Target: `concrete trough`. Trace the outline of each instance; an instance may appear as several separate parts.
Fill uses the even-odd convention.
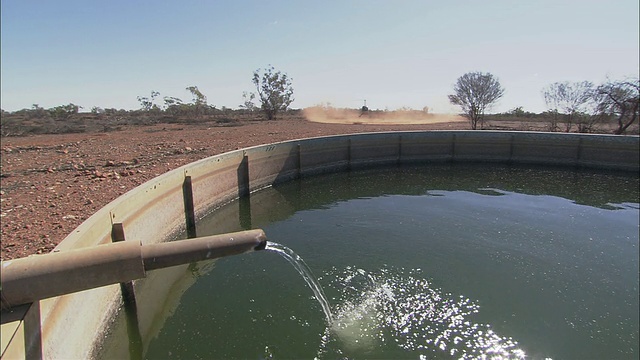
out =
[[[195,221],[220,206],[260,188],[299,177],[329,172],[347,171],[355,167],[451,161],[456,162],[484,162],[527,163],[592,168],[602,168],[638,172],[640,168],[639,137],[630,136],[520,132],[458,131],[436,131],[432,132],[399,132],[356,134],[295,140],[253,147],[210,157],[178,168],[155,178],[124,194],[98,211],[67,236],[53,251],[60,252],[106,244],[117,239],[147,244],[176,240],[181,233],[195,234]],[[38,301],[2,314],[2,337],[1,350],[3,359],[44,358],[97,358],[117,312],[122,311],[124,303],[122,285],[115,284]],[[166,293],[151,295],[145,292],[151,279],[133,281],[133,291],[141,303],[135,320],[142,340],[141,350],[161,327],[156,318],[160,312],[170,312],[168,302],[174,302],[190,284],[179,284],[180,275],[164,277]],[[189,266],[177,266],[175,272],[193,271]],[[226,232],[225,224],[220,224],[220,232]],[[173,293],[169,289],[182,289]],[[239,200],[240,212],[244,211]],[[205,229],[209,235],[213,229]]]

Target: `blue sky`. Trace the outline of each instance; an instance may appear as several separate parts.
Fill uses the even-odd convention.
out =
[[[327,102],[339,107],[360,107],[365,98],[372,109],[393,109],[405,106],[420,109],[427,105],[436,112],[457,112],[447,99],[457,78],[469,71],[489,72],[496,76],[506,90],[505,95],[492,110],[500,113],[521,105],[528,111],[545,111],[541,88],[558,81],[601,81],[639,75],[639,0],[580,1],[545,0],[537,1],[430,1],[424,0],[300,1],[66,1],[1,0],[1,105],[4,110],[13,111],[37,104],[46,108],[73,102],[88,110],[93,106],[130,109],[140,108],[136,96],[149,96],[151,90],[190,101],[186,86],[196,85],[206,95],[210,104],[235,108],[242,103],[242,92],[254,90],[251,81],[252,71],[270,64],[292,77],[296,100],[291,106],[301,108]]]

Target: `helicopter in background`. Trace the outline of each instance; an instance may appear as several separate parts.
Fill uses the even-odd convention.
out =
[[[369,113],[369,109],[366,105],[366,99],[364,100],[364,104],[361,108],[360,114],[359,117],[362,117],[364,115],[368,115]]]

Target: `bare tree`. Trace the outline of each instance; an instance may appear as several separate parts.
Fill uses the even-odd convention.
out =
[[[469,119],[473,130],[477,128],[478,121],[483,129],[484,125],[484,112],[495,102],[504,95],[504,90],[497,79],[491,73],[471,72],[465,74],[459,78],[454,86],[454,94],[448,96],[452,104],[461,106],[463,111],[463,115]]]
[[[638,120],[639,116],[640,100],[640,79],[633,79],[622,81],[610,81],[602,85],[597,88],[597,93],[599,97],[598,102],[598,110],[603,114],[615,116],[619,127],[613,132],[616,134],[623,134],[631,124]]]
[[[275,71],[274,67],[270,65],[261,75],[261,69],[254,71],[252,81],[256,87],[259,98],[261,102],[261,108],[264,112],[268,120],[276,119],[277,113],[281,111],[286,111],[289,106],[293,101],[293,89],[291,81],[287,74],[284,74],[279,71]]]
[[[544,88],[542,92],[548,108],[557,115],[559,113],[564,114],[565,131],[570,132],[574,123],[578,120],[582,121],[586,119],[584,116],[591,113],[589,107],[592,103],[594,87],[592,82],[587,81],[580,82],[556,82]],[[550,131],[557,131],[557,118],[553,117]]]

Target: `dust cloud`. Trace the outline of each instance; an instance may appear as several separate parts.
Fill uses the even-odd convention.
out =
[[[434,114],[423,111],[408,109],[403,109],[390,111],[372,110],[364,112],[354,109],[336,108],[325,106],[316,106],[303,109],[303,113],[307,120],[314,122],[340,124],[369,124],[373,125],[386,124],[394,125],[401,124],[425,124],[444,123],[462,121],[466,121],[466,119],[458,115],[448,114]]]

